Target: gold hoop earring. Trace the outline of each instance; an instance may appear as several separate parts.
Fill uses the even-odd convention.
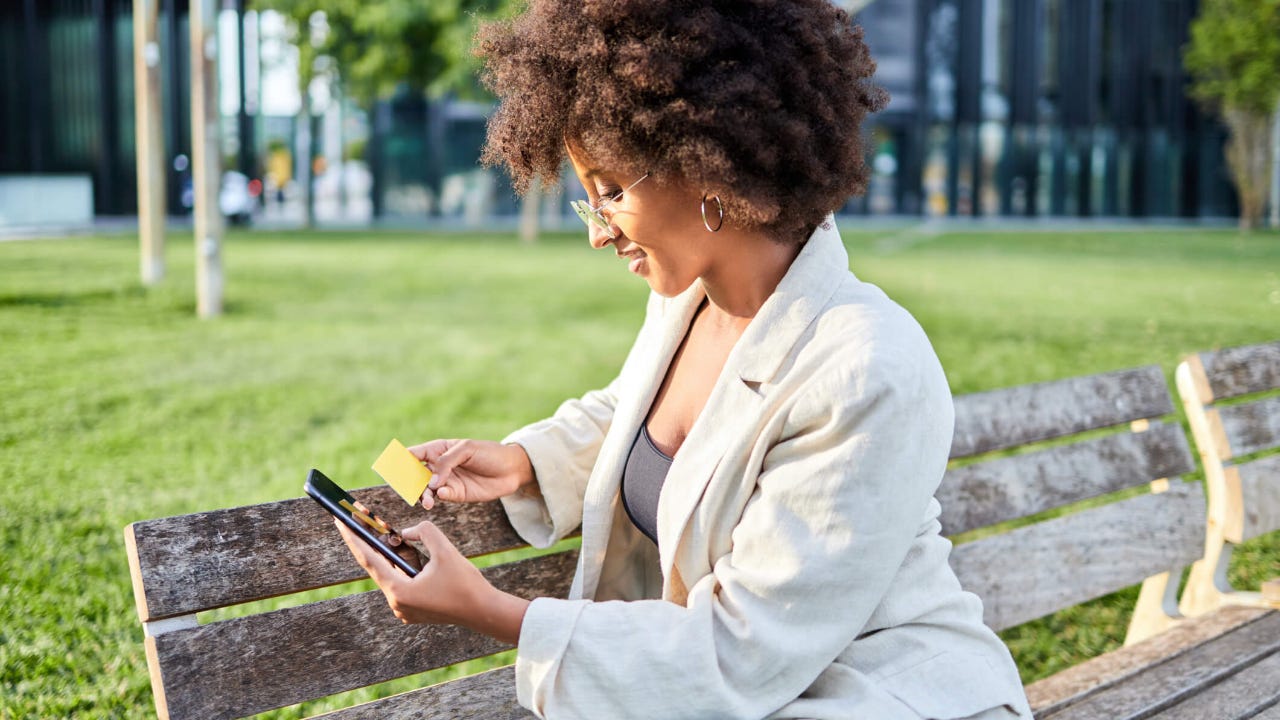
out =
[[[706,206],[707,196],[704,192],[701,203],[701,212],[704,225],[709,232],[717,232],[723,227],[724,209],[722,203],[718,195],[713,196],[718,208],[718,223],[713,229],[710,225],[707,215]]]

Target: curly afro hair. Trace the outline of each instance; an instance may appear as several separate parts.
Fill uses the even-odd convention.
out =
[[[602,167],[682,181],[721,198],[729,224],[764,230],[779,240],[802,242],[823,217],[866,188],[867,172],[860,126],[866,114],[882,109],[889,96],[870,81],[876,65],[848,14],[828,0],[530,0],[525,12],[511,20],[488,24],[479,31],[476,53],[484,62],[484,81],[501,101],[489,123],[484,163],[509,166],[516,189],[523,194],[535,177],[556,182],[569,141]]]

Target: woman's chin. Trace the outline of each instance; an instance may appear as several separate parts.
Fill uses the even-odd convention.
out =
[[[692,281],[684,283],[678,282],[671,278],[656,277],[647,274],[644,278],[652,291],[661,296],[667,298],[673,298],[679,296],[691,287]]]

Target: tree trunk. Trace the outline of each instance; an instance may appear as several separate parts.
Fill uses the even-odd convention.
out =
[[[1260,115],[1237,109],[1227,109],[1224,115],[1231,135],[1226,148],[1227,160],[1239,198],[1240,206],[1239,226],[1243,230],[1250,230],[1260,226],[1267,197],[1270,193],[1272,156],[1273,150],[1271,139],[1271,119],[1269,115]]]
[[[535,177],[532,181],[521,202],[519,226],[519,236],[522,243],[531,244],[537,241],[539,230],[539,221],[543,192],[540,178]]]
[[[221,253],[224,223],[219,204],[219,193],[222,175],[222,164],[218,104],[217,7],[214,0],[196,0],[190,4],[190,85],[192,132],[193,221],[194,229],[197,311],[199,318],[212,318],[222,314],[224,281]]]
[[[164,239],[165,225],[165,195],[164,132],[161,84],[159,30],[159,0],[133,0],[135,103],[139,233],[140,243],[140,272],[143,285],[151,286],[161,282],[165,273]]]
[[[297,163],[298,179],[302,189],[303,215],[303,225],[305,229],[313,229],[315,225],[314,180],[314,168],[313,163],[315,142],[313,136],[312,107],[308,83],[304,84],[302,91],[301,107],[297,122],[298,131],[301,136],[298,141],[296,149],[301,157]]]

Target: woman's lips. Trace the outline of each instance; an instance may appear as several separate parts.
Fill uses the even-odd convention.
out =
[[[623,252],[618,250],[617,256],[628,261],[628,267],[629,271],[635,274],[639,274],[644,265],[644,261],[647,257],[647,253],[637,248]]]

